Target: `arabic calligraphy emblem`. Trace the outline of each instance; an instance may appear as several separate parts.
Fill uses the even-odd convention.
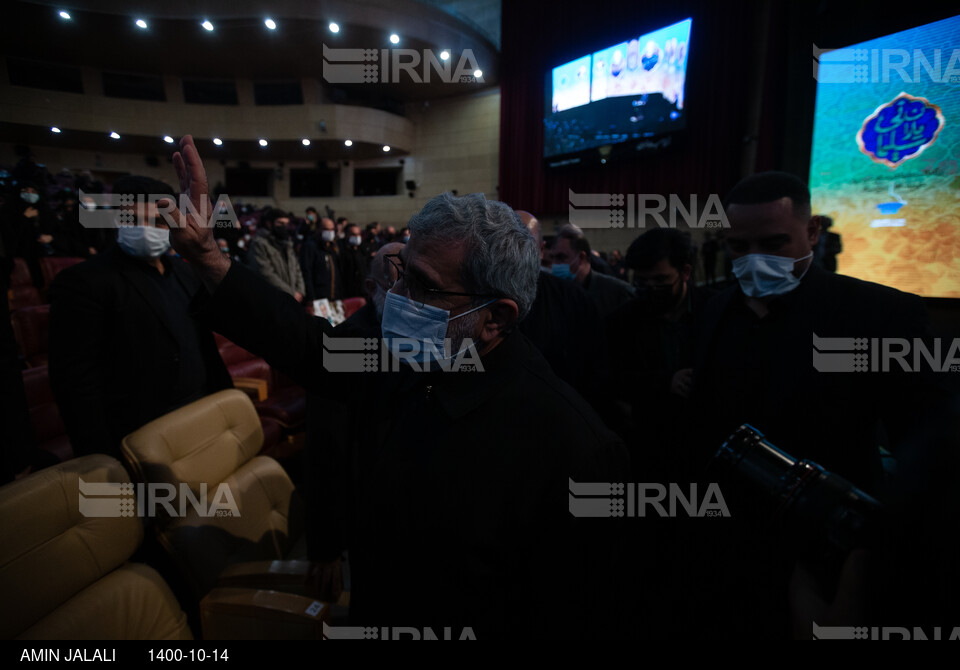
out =
[[[857,140],[860,150],[876,162],[895,168],[905,161],[919,156],[925,148],[935,141],[944,124],[944,118],[939,107],[922,98],[902,92],[891,101],[882,105],[864,121],[857,135]]]

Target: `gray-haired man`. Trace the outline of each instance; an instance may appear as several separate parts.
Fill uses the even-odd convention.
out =
[[[212,294],[201,317],[235,342],[256,353],[312,391],[350,398],[351,443],[332,452],[323,475],[337,480],[342,490],[325,518],[326,557],[333,559],[349,547],[352,570],[351,619],[361,625],[451,629],[456,638],[469,629],[477,638],[498,636],[567,638],[574,628],[580,635],[617,633],[622,616],[614,604],[626,589],[617,569],[619,519],[573,519],[568,510],[569,482],[618,482],[627,473],[624,447],[577,394],[554,375],[537,350],[514,328],[534,300],[539,263],[536,243],[509,206],[475,195],[457,198],[448,194],[434,198],[408,223],[413,235],[396,259],[400,277],[388,293],[382,317],[385,338],[444,340],[441,353],[449,358],[474,343],[483,372],[418,372],[412,361],[397,372],[330,374],[323,367],[323,336],[331,333],[326,320],[306,316],[296,303],[220,253],[205,221],[175,211],[178,228],[170,234],[177,251],[200,269]],[[207,197],[206,176],[190,136],[174,156],[183,191],[198,202]]]

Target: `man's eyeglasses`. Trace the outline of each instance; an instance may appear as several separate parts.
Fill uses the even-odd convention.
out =
[[[453,296],[476,297],[502,297],[498,294],[486,293],[472,293],[448,291],[425,286],[415,275],[407,272],[402,259],[399,254],[387,254],[383,257],[391,263],[397,273],[397,280],[400,284],[401,293],[405,290],[409,295],[410,299],[422,306],[430,296]]]

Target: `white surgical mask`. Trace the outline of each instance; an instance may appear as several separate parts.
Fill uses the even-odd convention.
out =
[[[321,231],[321,237],[322,241],[326,242],[330,242],[334,241],[336,235],[335,231],[327,230]]]
[[[351,236],[349,239],[349,243],[354,246],[358,246],[361,244],[362,240],[360,236]]]
[[[39,194],[35,193],[23,192],[20,195],[23,200],[30,204],[36,204],[39,200]]]
[[[120,226],[118,230],[118,244],[125,252],[133,256],[155,258],[160,257],[170,248],[169,229],[149,226]]]
[[[797,259],[781,256],[761,254],[748,254],[733,261],[733,272],[737,278],[745,295],[752,297],[763,297],[779,295],[783,295],[795,289],[799,284],[809,267],[798,278],[793,272],[796,263],[812,257],[812,253]]]
[[[421,305],[403,295],[387,292],[383,308],[382,333],[391,351],[396,347],[401,351],[407,351],[406,347],[412,346],[419,349],[417,354],[407,359],[420,363],[438,359],[445,360],[453,358],[461,352],[451,354],[445,350],[445,341],[449,322],[481,309],[496,301],[496,298],[451,318],[449,311],[426,304]],[[396,340],[408,340],[411,342],[392,342]]]

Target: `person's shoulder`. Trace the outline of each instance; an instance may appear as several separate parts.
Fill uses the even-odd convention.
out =
[[[51,284],[51,288],[78,282],[89,282],[112,277],[117,273],[119,266],[119,260],[117,254],[124,253],[117,247],[113,247],[101,253],[93,255],[81,262],[65,268],[57,273]]]
[[[560,436],[565,440],[594,440],[598,443],[605,443],[617,439],[592,408],[572,387],[557,376],[533,344],[524,338],[525,357],[520,368],[522,382],[512,385],[512,389],[526,400],[522,405],[518,400],[517,408],[525,405],[531,410],[531,405],[537,408],[536,413],[542,414],[540,425],[544,432]],[[523,336],[518,331],[510,337]]]
[[[608,288],[633,295],[634,291],[633,287],[625,281],[610,275],[599,273],[594,270],[594,281],[597,281]]]
[[[834,300],[849,303],[851,307],[881,308],[887,306],[918,304],[922,303],[920,296],[878,283],[868,281],[845,275],[824,271],[823,291]]]

